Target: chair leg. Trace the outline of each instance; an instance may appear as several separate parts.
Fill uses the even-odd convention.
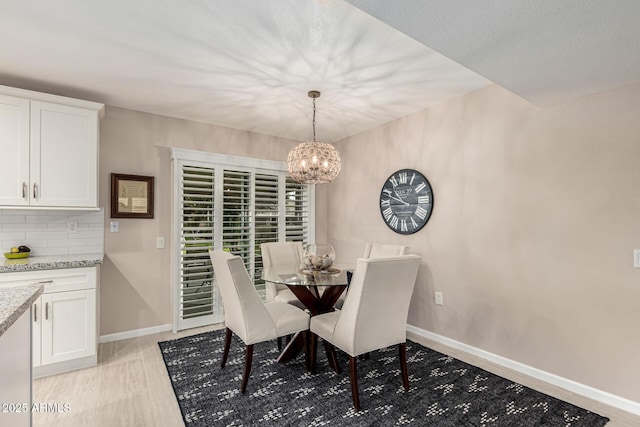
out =
[[[311,361],[310,346],[311,332],[308,330],[303,332],[304,342],[305,364],[305,365],[307,372],[311,372]]]
[[[231,342],[232,335],[232,331],[228,328],[226,328],[226,333],[224,346],[221,364],[221,367],[224,368],[227,360]]]
[[[399,347],[399,354],[401,373],[405,390],[409,390],[409,382],[407,366],[406,355],[406,343],[402,343],[398,345]]]
[[[251,345],[247,345],[246,350],[246,357],[244,370],[243,377],[240,390],[244,395],[250,374],[253,354],[254,346],[253,344]]]
[[[311,374],[315,374],[316,361],[317,349],[317,339],[318,339],[317,335],[309,331],[310,337],[310,364]]]
[[[282,348],[282,337],[277,337],[277,349],[280,351]]]
[[[351,384],[352,396],[354,407],[356,411],[360,411],[360,406],[358,386],[357,371],[357,357],[349,356],[350,374],[350,380]]]

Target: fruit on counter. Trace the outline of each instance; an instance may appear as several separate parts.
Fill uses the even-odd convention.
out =
[[[27,246],[22,245],[24,246],[18,246],[18,252],[22,253],[29,252],[30,252],[30,248]]]
[[[11,247],[10,252],[13,253],[19,253],[20,251],[18,247]]]

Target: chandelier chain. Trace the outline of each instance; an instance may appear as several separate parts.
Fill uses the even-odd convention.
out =
[[[312,120],[313,126],[313,141],[316,142],[316,98],[313,98],[313,122]]]

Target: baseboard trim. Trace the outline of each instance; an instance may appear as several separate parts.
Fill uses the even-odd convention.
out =
[[[564,389],[574,393],[608,405],[640,416],[640,403],[574,381],[507,358],[431,332],[411,325],[407,325],[407,331],[423,338],[434,341],[440,344],[469,354],[476,357],[484,359],[501,366]]]
[[[106,343],[116,341],[144,336],[173,330],[171,324],[166,324],[150,327],[127,331],[111,334],[100,336],[99,341],[101,343]]]
[[[92,355],[61,362],[33,367],[32,371],[32,375],[34,379],[40,378],[52,375],[85,368],[97,365],[97,355]]]

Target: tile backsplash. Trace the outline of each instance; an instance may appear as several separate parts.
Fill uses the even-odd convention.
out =
[[[8,252],[11,247],[23,245],[29,246],[31,250],[31,256],[41,256],[96,253],[104,253],[104,209],[96,211],[32,210],[20,210],[0,209],[0,251]]]

